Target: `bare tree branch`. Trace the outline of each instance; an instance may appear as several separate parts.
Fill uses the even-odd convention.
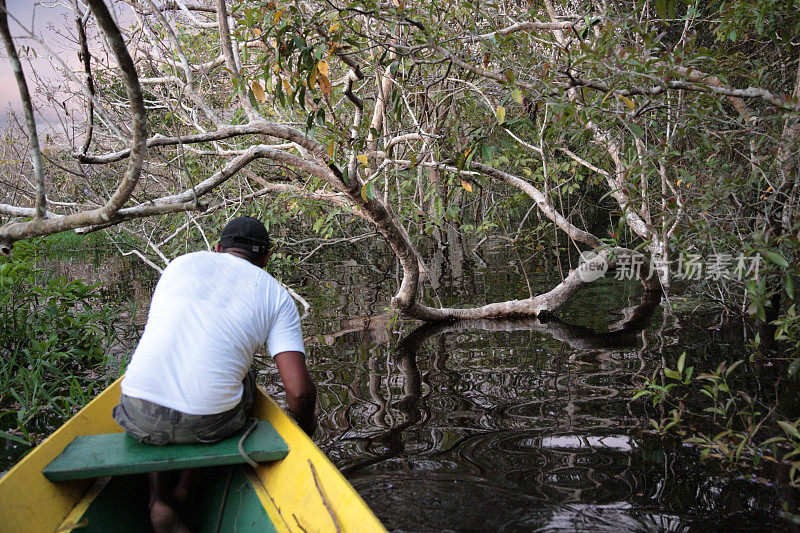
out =
[[[574,28],[576,31],[584,28],[581,20],[574,20],[565,22],[548,22],[532,21],[516,23],[496,31],[482,34],[470,35],[462,38],[462,40],[475,41],[482,41],[504,36],[517,32],[529,30],[569,30]]]
[[[88,122],[83,144],[81,148],[80,153],[86,154],[92,141],[94,125],[94,99],[96,95],[91,68],[91,55],[88,46],[87,38],[84,25],[84,15],[81,11],[77,0],[73,0],[73,8],[75,15],[75,22],[81,49],[79,56],[83,63],[85,75],[85,83],[90,96],[87,100],[88,113],[87,122]]]
[[[217,141],[245,135],[260,134],[288,140],[299,145],[308,150],[327,164],[329,158],[325,149],[298,130],[292,127],[268,122],[254,122],[249,124],[237,125],[225,125],[213,131],[177,137],[168,137],[158,134],[147,140],[147,147],[171,146],[173,145]],[[105,164],[120,161],[130,156],[131,149],[124,149],[117,152],[102,155],[82,154],[74,154],[80,162],[90,164]]]
[[[130,104],[133,138],[127,169],[118,187],[103,207],[97,209],[56,218],[43,218],[21,223],[11,223],[0,228],[0,252],[10,254],[12,243],[17,240],[95,224],[108,223],[130,197],[140,175],[146,149],[146,113],[136,70],[121,34],[103,0],[87,0],[94,15],[107,38],[121,70]]]
[[[46,217],[47,204],[43,166],[32,102],[23,70],[9,29],[7,9],[5,0],[0,0],[0,34],[5,44],[7,54],[11,62],[23,107],[26,120],[25,124],[32,155],[32,163],[37,184],[35,210],[35,215],[38,220]]]
[[[578,77],[569,76],[569,80],[563,87],[588,87],[606,93],[624,96],[644,95],[649,96],[659,95],[669,90],[685,90],[725,96],[734,98],[761,99],[779,108],[794,111],[800,111],[800,103],[790,101],[782,97],[775,95],[766,89],[755,87],[749,87],[745,89],[736,89],[714,84],[702,84],[698,82],[679,80],[664,80],[661,84],[648,87],[631,87],[623,89],[616,89],[599,80],[591,80]]]
[[[230,31],[228,23],[228,15],[225,0],[216,0],[217,14],[217,18],[219,26],[219,39],[226,65],[236,79],[237,78],[243,83],[242,75],[236,60],[235,61],[230,35]],[[261,120],[260,114],[255,110],[247,97],[246,92],[241,87],[237,92],[237,96],[249,119],[252,121]]]

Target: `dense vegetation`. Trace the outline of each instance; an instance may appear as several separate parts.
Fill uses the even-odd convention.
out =
[[[84,99],[87,111],[71,110],[68,145],[44,147],[44,168],[37,172],[18,136],[6,136],[0,211],[10,220],[0,230],[0,246],[9,251],[17,240],[74,228],[83,231],[106,230],[123,253],[134,253],[158,269],[176,254],[209,245],[227,216],[247,212],[269,220],[278,229],[284,259],[306,260],[323,247],[346,245],[379,233],[403,271],[392,304],[397,313],[430,321],[553,313],[586,283],[575,272],[575,251],[593,249],[612,269],[639,264],[645,289],[663,291],[667,307],[680,304],[674,288],[747,319],[752,331],[751,357],[702,368],[695,353],[665,363],[634,394],[651,399],[654,432],[678,432],[704,451],[734,461],[767,459],[790,464],[792,481],[800,481],[800,414],[786,397],[795,393],[800,367],[800,320],[796,306],[800,244],[798,157],[800,138],[800,4],[789,0],[494,2],[237,2],[168,2],[159,10],[150,2],[129,1],[131,27],[101,32],[126,44],[130,57],[115,49],[116,63],[95,52],[71,85],[40,87],[52,100]],[[462,238],[475,244],[502,238],[558,261],[564,280],[549,292],[468,309],[439,307],[431,274],[437,251],[457,249]],[[97,39],[98,2],[90,2],[93,15],[80,25]],[[41,209],[50,199],[50,217]]]
[[[69,241],[62,238],[20,246],[14,261],[0,259],[0,437],[25,445],[39,442],[64,420],[72,415],[108,385],[119,373],[120,361],[112,361],[112,345],[129,335],[122,311],[128,311],[125,301],[114,297],[98,285],[90,285],[81,280],[71,280],[51,272],[46,259],[57,257],[59,246]],[[87,251],[86,243],[82,243],[84,259]]]

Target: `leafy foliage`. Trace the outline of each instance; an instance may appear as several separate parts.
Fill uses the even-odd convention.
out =
[[[797,429],[800,420],[789,420],[782,416],[777,406],[770,408],[755,396],[748,394],[747,389],[736,377],[747,366],[744,360],[738,360],[729,365],[723,361],[712,371],[695,374],[693,366],[686,366],[686,352],[679,357],[675,368],[656,369],[650,378],[646,378],[631,399],[650,398],[653,406],[670,409],[669,416],[649,421],[659,435],[675,433],[684,437],[683,442],[699,447],[701,459],[713,457],[725,460],[731,465],[744,462],[757,466],[765,461],[783,461],[789,465],[791,483],[800,484],[800,434]]]
[[[0,433],[5,438],[26,443],[37,441],[48,420],[57,420],[69,417],[105,387],[111,378],[105,367],[108,349],[115,336],[117,307],[105,297],[99,287],[61,277],[43,280],[34,263],[20,258],[0,263],[0,392],[0,418],[2,426],[10,429]]]

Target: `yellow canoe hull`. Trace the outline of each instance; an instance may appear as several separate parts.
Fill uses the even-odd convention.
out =
[[[349,483],[312,441],[278,406],[269,396],[259,390],[253,413],[257,418],[269,421],[290,447],[286,459],[261,465],[255,470],[247,468],[247,477],[275,528],[282,532],[386,531],[384,527]],[[70,531],[96,495],[91,493],[93,481],[50,482],[42,474],[42,470],[77,436],[122,432],[121,428],[112,420],[111,413],[120,396],[120,380],[117,380],[16,465],[0,479],[0,532],[23,532]]]

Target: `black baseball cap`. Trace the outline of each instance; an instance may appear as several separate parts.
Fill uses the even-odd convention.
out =
[[[270,241],[268,231],[262,222],[255,218],[245,216],[234,218],[228,222],[222,231],[220,242],[221,249],[237,248],[253,252],[260,255],[266,254],[270,246]]]

